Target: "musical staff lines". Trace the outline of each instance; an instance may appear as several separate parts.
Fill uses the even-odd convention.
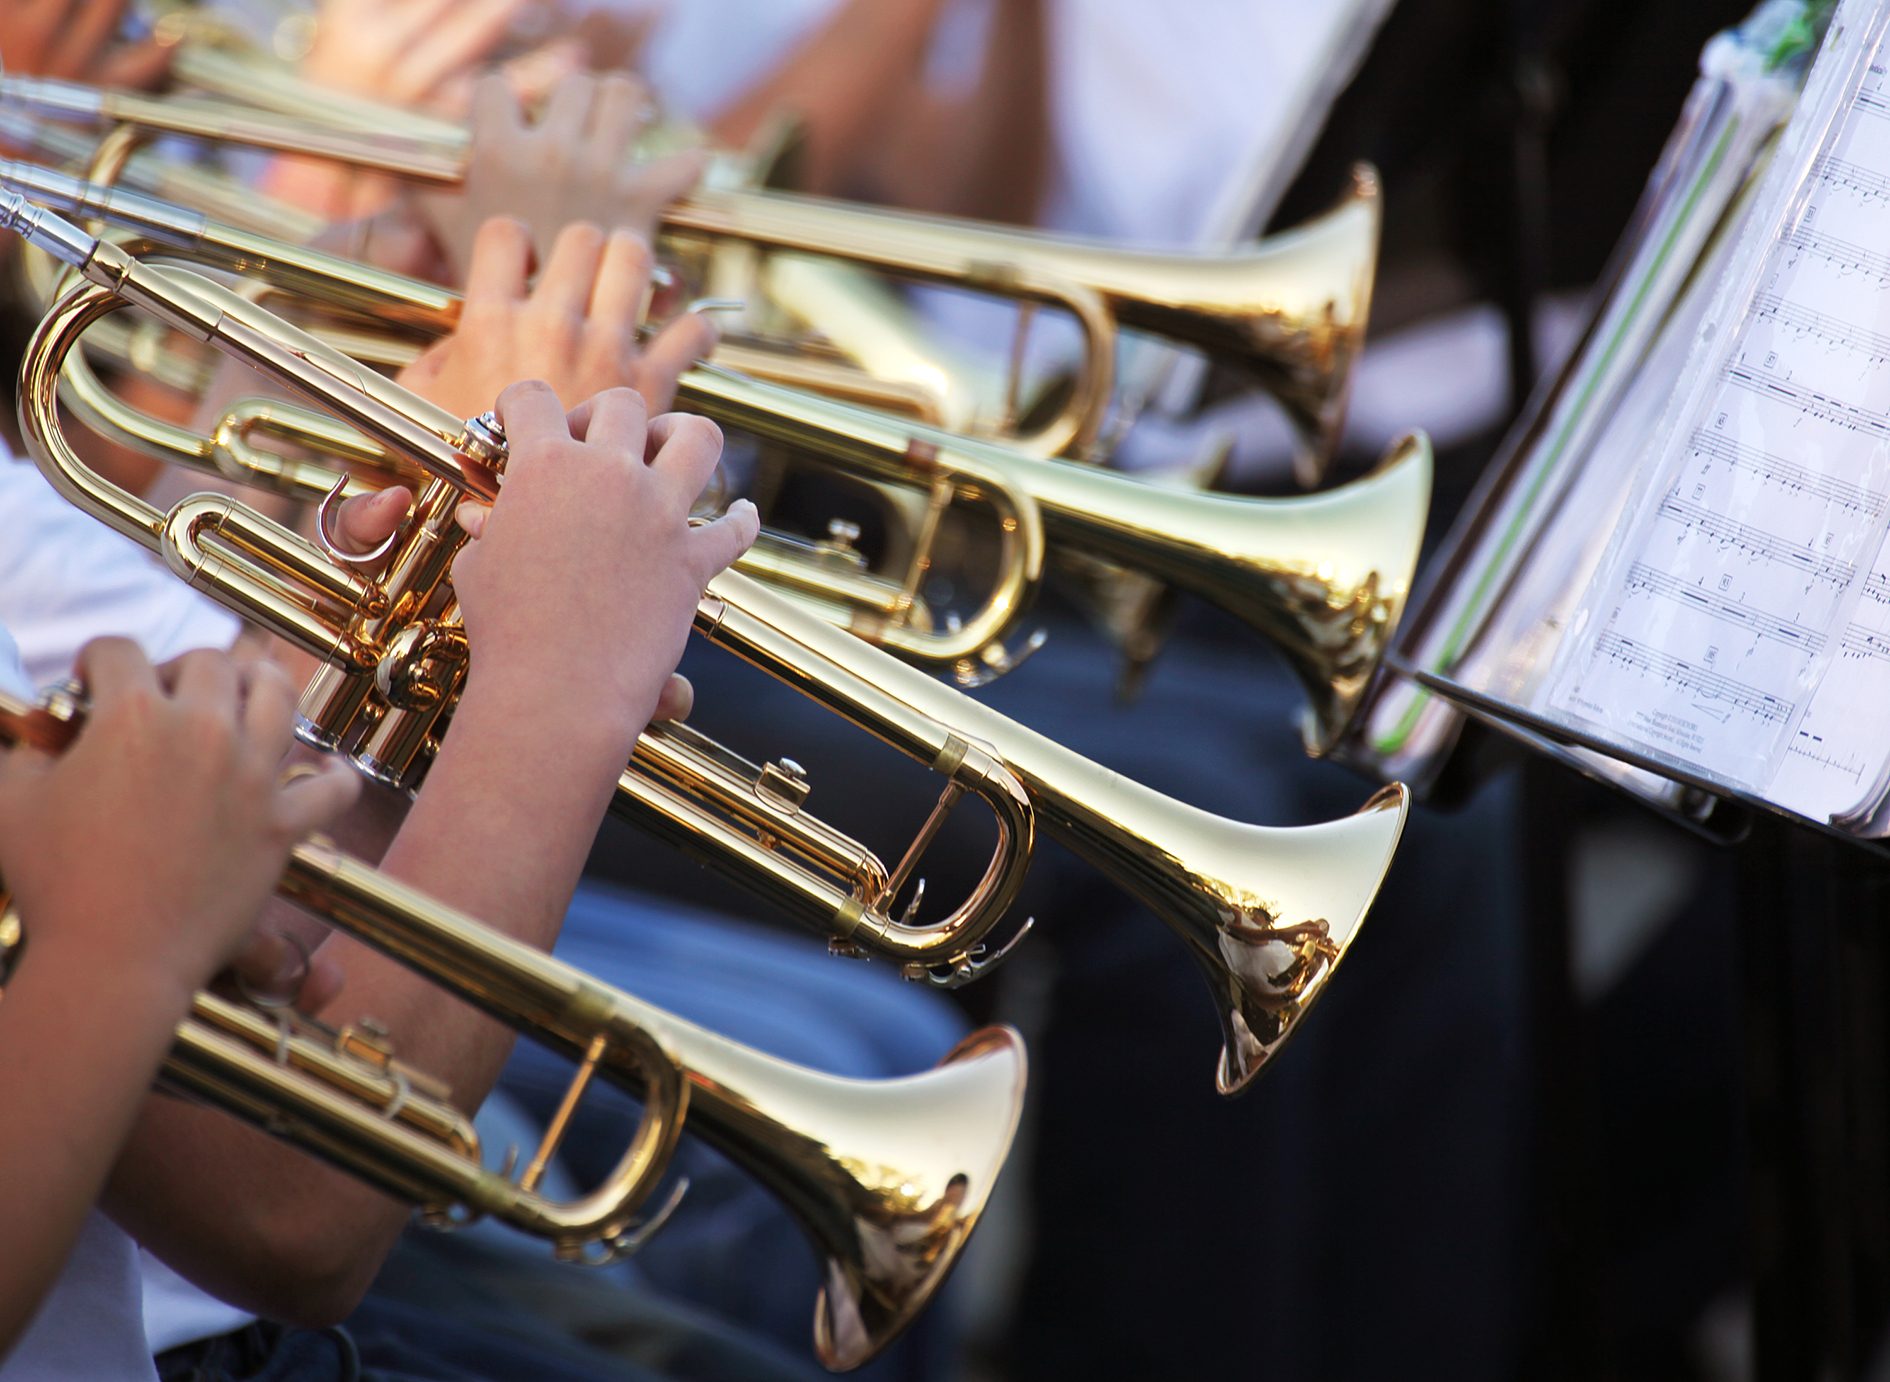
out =
[[[1890,415],[1833,394],[1827,394],[1785,378],[1776,373],[1735,360],[1728,363],[1724,376],[1727,382],[1783,404],[1802,416],[1813,417],[1852,431],[1863,432],[1880,439],[1890,439]]]
[[[1876,52],[1867,78],[1850,66],[1794,117],[1777,179],[1767,183],[1695,342],[1696,358],[1649,452],[1643,502],[1576,615],[1582,639],[1563,660],[1549,703],[1611,737],[1683,760],[1702,773],[1753,791],[1780,791],[1793,809],[1824,817],[1849,811],[1882,764],[1890,755],[1890,604],[1890,554],[1884,551],[1890,487],[1890,100]]]
[[[1695,699],[1713,702],[1729,710],[1767,723],[1783,723],[1796,709],[1792,703],[1746,683],[1662,651],[1641,641],[1606,631],[1597,639],[1598,656],[1636,671],[1669,686],[1683,690]]]
[[[1853,623],[1848,625],[1841,646],[1841,656],[1853,659],[1866,659],[1878,661],[1890,667],[1890,635]]]
[[[1769,639],[1804,653],[1815,655],[1823,650],[1826,639],[1821,633],[1800,626],[1790,620],[1684,582],[1673,576],[1642,563],[1630,566],[1624,586],[1628,592],[1643,591],[1699,612],[1730,628],[1742,629],[1761,639]]]
[[[1826,504],[1844,508],[1874,521],[1884,513],[1886,496],[1880,492],[1848,482],[1826,473],[1814,471],[1759,447],[1742,443],[1707,429],[1698,429],[1692,435],[1691,444],[1694,455],[1749,471],[1759,478],[1786,490],[1800,493]]]
[[[1811,579],[1840,589],[1850,584],[1855,574],[1854,564],[1821,555],[1807,545],[1788,542],[1764,530],[1721,515],[1698,504],[1670,494],[1661,501],[1661,512],[1684,528],[1712,539],[1723,547],[1740,550],[1750,557],[1800,571]]]
[[[1805,254],[1819,258],[1844,275],[1861,274],[1869,276],[1881,286],[1890,282],[1890,255],[1881,254],[1861,245],[1802,224],[1783,238],[1781,244]]]
[[[1840,318],[1815,311],[1800,304],[1791,302],[1774,293],[1764,293],[1755,298],[1754,317],[1771,320],[1801,335],[1824,340],[1832,348],[1853,351],[1873,365],[1890,359],[1890,335],[1869,330]]]
[[[1818,158],[1814,166],[1814,173],[1824,182],[1835,189],[1849,191],[1864,199],[1877,198],[1890,198],[1890,178],[1851,161],[1831,156]]]
[[[1835,777],[1849,783],[1854,790],[1861,789],[1868,780],[1873,766],[1867,757],[1854,751],[1834,750],[1827,749],[1824,737],[1802,729],[1794,737],[1790,753],[1800,766],[1809,769],[1822,777]]]

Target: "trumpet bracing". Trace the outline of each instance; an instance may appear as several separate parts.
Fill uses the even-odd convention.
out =
[[[161,1084],[235,1114],[416,1206],[424,1221],[447,1227],[485,1215],[549,1241],[561,1259],[603,1261],[636,1249],[677,1204],[673,1194],[643,1221],[685,1125],[699,1132],[777,1194],[811,1238],[824,1266],[814,1325],[816,1353],[828,1368],[846,1370],[869,1360],[915,1318],[943,1282],[978,1221],[1013,1139],[1026,1077],[1022,1042],[1010,1028],[987,1028],[964,1039],[932,1072],[880,1082],[838,1078],[792,1065],[688,1023],[433,900],[314,838],[294,847],[280,893],[516,1029],[577,1059],[577,1074],[542,1143],[521,1172],[484,1167],[475,1130],[444,1092],[395,1061],[384,1035],[364,1027],[335,1033],[305,1020],[295,1024],[207,992],[196,995],[162,1069]],[[626,1086],[642,1100],[645,1112],[622,1158],[600,1185],[574,1201],[551,1201],[537,1187],[583,1088],[597,1075]],[[27,743],[56,753],[76,734],[84,704],[61,689],[37,706],[0,693],[0,744]],[[0,879],[0,982],[25,962],[30,919],[15,914]]]
[[[84,279],[38,327],[22,371],[21,419],[29,450],[53,484],[75,503],[156,552],[195,585],[325,661],[301,707],[313,733],[340,744],[383,779],[406,781],[443,730],[467,654],[447,580],[457,530],[450,515],[463,494],[495,495],[506,457],[503,437],[488,420],[457,419],[231,293],[187,272],[154,268],[9,194],[0,197],[0,221],[79,270]],[[1355,816],[1311,827],[1272,829],[1222,819],[1162,796],[1027,730],[731,572],[712,581],[697,610],[696,631],[963,784],[961,772],[995,788],[1019,828],[1035,819],[1146,904],[1187,942],[1209,981],[1225,1038],[1217,1083],[1228,1094],[1244,1088],[1319,996],[1356,934],[1388,868],[1409,804],[1401,785],[1378,794]],[[61,365],[91,323],[128,302],[154,313],[178,330],[241,357],[432,475],[380,576],[371,578],[223,496],[198,496],[160,513],[88,470],[63,435],[57,392]],[[736,877],[778,888],[788,865],[770,837],[746,834],[733,843],[711,836],[706,846]],[[908,974],[942,962],[959,978],[975,972],[978,959],[958,939],[908,927]],[[870,951],[900,954],[900,942],[865,924],[859,906],[832,919],[834,938]],[[678,832],[690,832],[718,803],[709,797],[662,807]],[[741,807],[764,802],[798,811],[800,792],[753,783]],[[652,777],[633,762],[625,781]]]

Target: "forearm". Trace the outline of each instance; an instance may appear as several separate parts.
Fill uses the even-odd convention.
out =
[[[848,0],[809,41],[762,82],[710,122],[718,141],[735,148],[745,147],[768,120],[784,113],[804,122],[806,191],[832,195],[845,191],[863,166],[881,124],[918,83],[942,0]]]
[[[149,973],[117,976],[80,955],[66,955],[51,936],[35,943],[0,1004],[0,1135],[5,1147],[4,1175],[0,1175],[0,1222],[7,1224],[7,1248],[0,1256],[0,1358],[17,1341],[62,1265],[87,1212],[98,1199],[110,1167],[142,1107],[188,996]]]
[[[109,1208],[124,1226],[183,1275],[220,1297],[263,1314],[314,1323],[346,1315],[407,1221],[407,1208],[232,1119],[170,1100],[152,1100],[112,1181]],[[569,726],[543,696],[512,685],[514,677],[468,686],[439,758],[381,863],[386,872],[535,946],[550,947],[635,731],[625,726]],[[448,1083],[459,1106],[474,1111],[490,1090],[511,1047],[513,1034],[395,963],[344,937],[329,947],[345,975],[340,996],[321,1016],[333,1024],[372,1018],[388,1027],[401,1060]]]
[[[875,200],[912,210],[1026,225],[1036,222],[1049,165],[1046,23],[1041,0],[1001,0],[992,13],[976,83],[961,97],[935,97],[919,91],[892,113],[873,147],[875,172],[868,190]]]

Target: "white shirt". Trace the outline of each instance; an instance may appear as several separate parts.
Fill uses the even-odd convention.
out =
[[[27,688],[70,676],[78,651],[89,638],[110,634],[132,637],[158,662],[201,647],[228,648],[240,622],[175,577],[147,552],[64,501],[31,464],[16,460],[0,445],[0,630],[11,630],[0,648],[12,678]],[[110,1221],[95,1213],[34,1326],[0,1373],[3,1379],[153,1377],[152,1353],[242,1327],[253,1317],[205,1295],[148,1255]],[[142,1369],[119,1370],[127,1356],[140,1357]],[[135,1335],[137,1354],[127,1355],[123,1344]]]
[[[96,1209],[88,1215],[61,1274],[26,1331],[0,1369],[4,1382],[143,1382],[157,1378],[152,1353],[147,1344],[140,1307],[139,1251],[132,1239]]]
[[[240,621],[184,584],[144,550],[64,501],[30,463],[16,460],[0,444],[0,621],[11,629],[30,682],[42,686],[70,675],[78,649],[90,638],[111,634],[133,637],[157,661],[197,648],[231,646]]]
[[[1359,5],[1258,3],[1254,0],[1190,0],[1185,4],[1154,6],[1117,0],[1052,0],[1048,13],[1049,103],[1055,174],[1045,221],[1050,227],[1132,243],[1180,246],[1233,238],[1240,230],[1213,225],[1223,199],[1247,180],[1257,160],[1279,157],[1293,146],[1339,31],[1359,24]]]
[[[1258,232],[1297,172],[1337,96],[1355,71],[1394,0],[1334,0],[1312,5],[1270,0],[1194,0],[1164,7],[1122,0],[1046,0],[1046,96],[1051,164],[1042,225],[1051,230],[1133,246],[1174,249],[1227,246]],[[998,361],[1008,351],[1014,319],[1010,305],[967,294],[925,290],[914,297],[932,327]],[[962,0],[940,32],[934,70],[974,68],[984,40],[979,23],[965,21],[978,0]],[[1072,324],[1055,314],[1033,326],[1028,357],[1033,375],[1051,374],[1075,358],[1082,347]],[[1122,353],[1117,386],[1131,399],[1155,387],[1173,354],[1139,345]],[[1126,447],[1116,461],[1127,468],[1159,469],[1194,461],[1201,442],[1163,438],[1154,447]],[[1190,368],[1164,397],[1184,411],[1198,389],[1200,373]],[[1284,437],[1276,449],[1282,463],[1291,447]]]

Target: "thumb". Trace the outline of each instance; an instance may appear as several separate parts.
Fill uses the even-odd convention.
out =
[[[313,832],[327,827],[355,803],[361,791],[361,780],[346,762],[331,758],[319,770],[299,774],[278,791],[276,809],[277,823],[286,838],[300,840]]]
[[[468,500],[460,504],[455,511],[455,519],[459,527],[471,538],[476,541],[483,536],[491,513],[490,506],[473,500]]]
[[[394,535],[399,529],[413,501],[412,492],[403,486],[392,486],[373,493],[351,497],[340,505],[335,514],[336,539],[343,550],[355,553],[371,552]]]
[[[685,719],[693,708],[694,694],[692,683],[679,673],[671,673],[660,693],[656,708],[652,716],[653,721],[680,721]]]
[[[698,573],[702,585],[728,568],[753,545],[759,534],[760,524],[758,511],[748,499],[737,499],[722,515],[707,523],[694,527],[689,534]]]

